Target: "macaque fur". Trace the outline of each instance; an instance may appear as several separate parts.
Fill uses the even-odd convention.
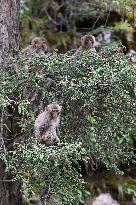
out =
[[[48,145],[55,145],[59,143],[60,141],[58,135],[58,128],[60,120],[60,115],[62,107],[58,104],[54,102],[50,104],[46,107],[44,112],[40,113],[35,121],[34,130],[35,128],[35,136],[39,142]]]

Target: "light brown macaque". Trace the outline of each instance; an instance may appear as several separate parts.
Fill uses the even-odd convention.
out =
[[[90,34],[86,35],[82,37],[81,38],[81,45],[83,48],[88,49],[95,47],[95,45],[96,41],[94,36],[92,35],[88,35]]]
[[[36,53],[40,54],[44,53],[45,55],[47,53],[49,49],[48,48],[48,44],[47,40],[43,37],[36,37],[31,40],[31,44],[35,50]]]
[[[30,54],[45,54],[47,53],[49,49],[48,48],[48,44],[47,40],[43,37],[35,37],[31,40],[30,44],[31,45],[29,45],[21,51],[21,57],[25,57]]]
[[[94,53],[95,55],[96,51],[95,47],[97,47],[99,43],[97,42],[96,41],[94,36],[90,34],[86,34],[88,35],[83,35],[85,36],[81,37],[81,45],[75,53],[74,55],[76,55],[80,53],[81,51],[85,50],[89,50],[93,53]]]
[[[21,51],[20,56],[23,60],[24,59],[29,55],[34,52],[32,51],[34,50],[32,45],[28,45],[27,47],[22,50]]]
[[[60,143],[59,137],[58,136],[59,132],[58,128],[60,120],[60,115],[62,107],[57,103],[53,102],[46,107],[44,112],[40,113],[37,118],[36,118],[34,127],[35,135],[36,139],[41,143],[45,144],[46,145],[55,145]]]
[[[31,56],[29,55],[35,54],[33,55],[38,54],[43,56],[47,56],[45,55],[47,54],[49,50],[48,43],[46,39],[47,38],[41,37],[35,37],[31,40],[30,45],[29,45],[25,48],[21,50],[20,54],[20,58],[25,61],[26,60],[26,62],[23,68],[25,72],[28,72],[32,70],[32,71],[36,71],[37,75],[42,75],[41,70],[41,68],[39,67],[31,66],[32,62],[31,58],[29,61],[27,58]],[[15,69],[17,73],[18,73],[20,69],[18,65],[16,63]]]

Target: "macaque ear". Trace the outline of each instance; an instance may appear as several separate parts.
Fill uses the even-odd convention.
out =
[[[85,36],[81,37],[81,45],[84,41],[84,37]]]
[[[92,38],[94,42],[96,41],[95,38],[95,36],[91,35]]]
[[[46,111],[50,111],[51,108],[49,104],[45,109]]]
[[[45,111],[50,111],[51,110],[51,106],[49,105],[45,107]]]
[[[62,106],[59,106],[61,112],[62,109]]]

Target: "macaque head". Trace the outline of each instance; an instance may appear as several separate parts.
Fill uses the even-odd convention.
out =
[[[84,48],[89,49],[95,46],[95,41],[96,43],[95,37],[89,34],[87,35],[86,35],[82,37],[81,38],[81,46]]]
[[[111,37],[112,33],[109,31],[104,31],[103,34],[103,39],[106,43],[110,43],[111,41],[111,39],[112,35]]]
[[[33,49],[32,45],[30,45],[28,46],[22,50],[21,51],[20,55],[22,59],[23,58],[26,58],[33,50]]]
[[[46,110],[50,115],[52,119],[54,119],[58,117],[59,117],[59,116],[61,112],[62,106],[61,106],[58,104],[54,102],[50,104],[49,104],[46,109]]]
[[[96,41],[100,43],[103,41],[103,34],[101,33],[100,32],[96,38]]]
[[[109,43],[111,42],[112,33],[109,31],[104,31],[100,33],[99,33],[97,37],[96,36],[96,41],[100,42],[98,43],[104,43],[102,42]]]
[[[31,44],[33,47],[33,48],[37,50],[37,52],[43,51],[44,53],[48,52],[48,45],[46,44],[48,44],[46,39],[43,37],[36,37],[31,40]]]

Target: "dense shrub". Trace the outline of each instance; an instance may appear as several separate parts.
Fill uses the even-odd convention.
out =
[[[3,71],[1,77],[2,87],[0,105],[3,110],[9,106],[12,111],[12,117],[15,124],[19,124],[21,129],[19,131],[13,130],[14,146],[14,150],[5,153],[4,150],[2,156],[5,160],[8,169],[12,172],[15,179],[20,179],[22,183],[22,189],[27,195],[45,190],[45,198],[48,198],[51,194],[55,194],[60,200],[60,204],[78,204],[79,199],[77,190],[82,189],[84,184],[79,173],[81,173],[80,168],[80,162],[84,161],[87,171],[95,169],[99,164],[103,164],[107,169],[111,169],[118,173],[121,173],[120,165],[134,160],[133,141],[135,130],[134,122],[135,112],[135,75],[131,66],[128,61],[127,56],[123,55],[123,46],[114,46],[105,48],[99,53],[95,55],[89,51],[83,51],[76,57],[69,52],[65,54],[54,53],[47,57],[37,56],[31,56],[23,62],[19,62],[21,71],[17,74],[12,70],[2,67]],[[60,127],[61,135],[61,144],[57,147],[47,147],[37,144],[33,136],[33,127],[34,121],[40,109],[52,101],[57,101],[62,104],[63,108]],[[23,64],[31,60],[31,73],[23,73]],[[47,78],[49,77],[56,81],[56,86],[46,87]],[[33,71],[36,67],[41,68],[41,72],[37,74]],[[17,118],[15,121],[15,113]]]

